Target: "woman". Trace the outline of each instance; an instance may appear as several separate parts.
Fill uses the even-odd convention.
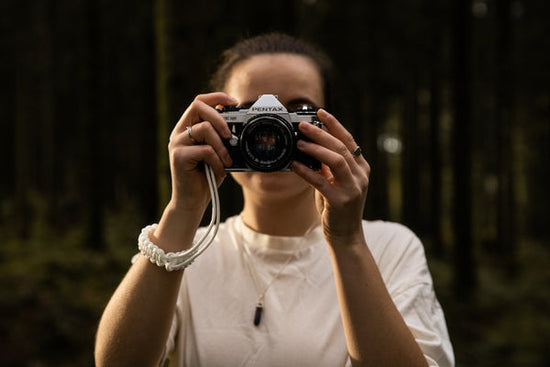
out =
[[[156,228],[147,235],[152,243],[167,252],[178,252],[190,247],[203,230],[198,228],[210,198],[202,164],[211,166],[220,185],[232,161],[223,141],[232,137],[224,118],[213,108],[220,105],[249,107],[261,94],[274,94],[291,111],[304,105],[319,109],[317,115],[326,130],[302,121],[298,128],[310,141],[299,141],[298,149],[323,163],[321,171],[314,171],[297,162],[291,164],[292,173],[235,172],[231,174],[243,189],[244,207],[240,216],[230,218],[222,224],[212,246],[185,270],[168,272],[140,255],[123,280],[106,308],[98,329],[95,355],[97,365],[159,365],[168,355],[172,366],[400,366],[453,365],[453,357],[442,311],[435,297],[422,246],[414,234],[398,224],[362,221],[362,216],[368,188],[370,169],[355,140],[337,119],[322,108],[327,102],[329,91],[328,64],[323,55],[308,45],[285,35],[271,34],[243,41],[225,53],[225,59],[214,79],[216,92],[197,96],[177,123],[170,138],[169,151],[172,180],[172,196]]]

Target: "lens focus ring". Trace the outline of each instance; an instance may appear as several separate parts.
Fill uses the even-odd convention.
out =
[[[246,162],[252,169],[265,172],[277,171],[287,167],[292,158],[295,143],[293,139],[294,135],[291,124],[287,121],[279,116],[266,114],[257,116],[248,121],[243,129],[241,143],[241,150]]]

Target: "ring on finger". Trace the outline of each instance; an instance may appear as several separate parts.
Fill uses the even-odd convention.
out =
[[[187,126],[187,132],[190,139],[193,144],[196,142],[196,141],[192,135],[192,131],[191,133],[192,128],[191,126]]]
[[[357,157],[361,155],[362,154],[362,150],[360,146],[357,146],[353,152],[352,151],[352,156],[355,157]]]

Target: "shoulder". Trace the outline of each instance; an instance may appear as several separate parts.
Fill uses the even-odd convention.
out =
[[[363,221],[363,229],[366,241],[373,254],[378,254],[383,255],[384,252],[391,251],[397,251],[401,252],[406,251],[421,251],[423,257],[423,246],[420,240],[412,230],[402,224],[378,220],[379,221]]]
[[[385,239],[389,240],[392,239],[417,238],[414,232],[404,225],[399,223],[379,220],[373,221],[369,221],[363,220],[363,227],[366,236],[374,237],[380,239]]]
[[[399,223],[382,221],[363,221],[363,229],[366,241],[369,248],[390,291],[397,291],[401,288],[420,283],[432,283],[428,268],[423,245],[417,235],[407,227]]]

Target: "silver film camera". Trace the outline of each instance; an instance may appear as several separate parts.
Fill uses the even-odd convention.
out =
[[[299,139],[308,140],[298,129],[298,125],[302,120],[321,128],[323,124],[317,120],[316,110],[306,107],[296,112],[289,112],[279,101],[275,95],[267,94],[261,96],[249,109],[229,106],[219,110],[226,121],[232,133],[232,138],[223,141],[233,161],[233,166],[225,169],[229,171],[259,171],[263,172],[290,171],[290,163],[294,160],[298,161],[315,170],[319,170],[321,166],[319,161],[301,152],[296,148],[296,144]]]

